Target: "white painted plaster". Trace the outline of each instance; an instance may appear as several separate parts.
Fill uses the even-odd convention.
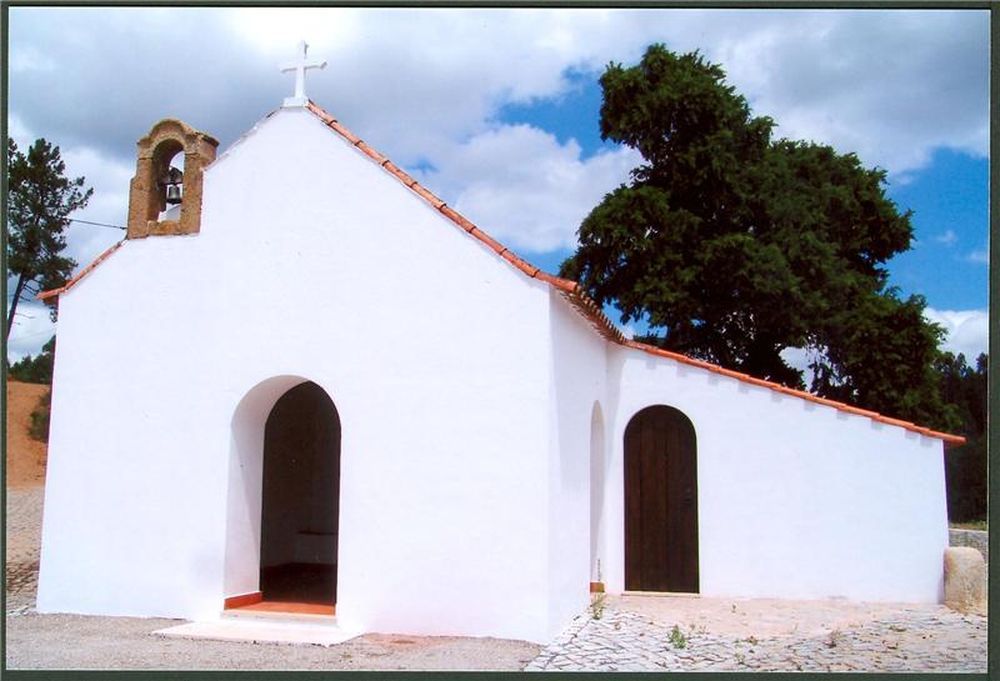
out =
[[[599,401],[605,390],[605,371],[606,343],[561,295],[553,291],[549,329],[552,345],[550,413],[552,417],[550,459],[548,472],[549,522],[548,554],[549,558],[550,624],[556,631],[587,606],[591,573],[590,536],[592,419],[594,404]]]
[[[267,415],[283,392],[308,379],[323,388],[335,404],[342,426],[337,620],[347,630],[490,636],[547,641],[585,606],[598,559],[609,591],[623,589],[623,433],[631,416],[653,403],[677,407],[691,419],[697,433],[701,593],[714,595],[937,601],[947,532],[941,442],[605,342],[561,295],[514,269],[302,109],[282,109],[258,125],[205,171],[201,234],[132,240],[61,297],[38,602],[38,611],[194,618],[216,617],[225,598],[258,589],[262,437]]]
[[[603,566],[606,550],[604,525],[606,514],[607,472],[606,441],[603,411],[599,402],[595,402],[592,410],[591,421],[590,458],[590,488],[591,492],[590,503],[590,567],[591,581],[603,582]]]
[[[553,634],[546,607],[549,573],[546,563],[547,512],[549,301],[547,286],[525,276],[443,217],[304,110],[281,110],[206,171],[201,234],[133,240],[62,296],[43,550],[38,602],[40,611],[196,617],[218,612],[225,596],[256,590],[259,531],[259,444],[266,414],[283,391],[304,380],[315,381],[330,395],[343,421],[337,619],[350,629],[440,634],[494,635],[541,641]]]
[[[715,596],[810,598],[844,597],[854,600],[936,602],[941,596],[943,552],[948,542],[942,443],[907,431],[711,373],[630,349],[614,348],[611,371],[621,388],[614,418],[607,496],[606,523],[609,546],[607,576],[609,590],[622,591],[624,584],[623,440],[626,424],[642,408],[658,403],[678,408],[691,419],[697,435],[700,575],[700,593]]]

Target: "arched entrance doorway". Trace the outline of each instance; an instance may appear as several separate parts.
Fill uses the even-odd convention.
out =
[[[627,590],[698,593],[697,459],[695,429],[686,415],[671,407],[658,405],[644,408],[632,418],[625,430],[625,586]]]
[[[305,382],[290,389],[277,400],[267,418],[264,435],[261,508],[260,589],[264,603],[310,605],[328,607],[331,614],[336,603],[341,425],[335,405],[325,391],[315,383]]]

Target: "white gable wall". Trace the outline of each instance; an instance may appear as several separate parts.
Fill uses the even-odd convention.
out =
[[[630,419],[644,407],[660,403],[680,409],[693,421],[697,439],[700,593],[712,596],[807,598],[845,597],[853,600],[937,602],[942,594],[942,557],[948,541],[942,441],[779,393],[631,349],[612,347],[609,382],[619,392],[611,398],[615,416],[610,441],[611,460],[606,491],[606,526],[608,534],[608,588],[616,592],[624,589],[624,431]]]
[[[592,421],[595,405],[600,405],[606,395],[606,366],[607,344],[558,292],[552,291],[550,326],[552,347],[549,413],[551,417],[550,445],[548,471],[548,550],[551,628],[556,632],[587,607],[589,587],[592,576],[591,555],[591,527]]]
[[[546,285],[526,277],[460,230],[305,111],[282,111],[265,122],[206,171],[201,235],[132,240],[62,297],[38,610],[202,618],[220,611],[223,598],[240,592],[254,573],[254,566],[226,564],[227,532],[254,514],[254,463],[242,454],[231,421],[241,401],[260,383],[282,376],[315,381],[331,395],[343,423],[337,613],[343,625],[367,630],[487,635],[545,641],[551,632],[545,601],[549,575],[542,561],[549,532],[546,480],[548,461],[549,299]],[[253,547],[253,527],[241,527],[242,537],[228,542],[230,556]],[[275,398],[265,388],[254,392],[252,412],[266,413]],[[247,474],[248,481],[227,482],[231,469]]]

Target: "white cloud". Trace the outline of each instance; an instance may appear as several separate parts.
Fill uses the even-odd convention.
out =
[[[73,218],[112,225],[125,226],[127,219],[127,206],[129,185],[135,166],[118,161],[95,149],[86,147],[75,147],[61,150],[61,155],[66,164],[66,176],[71,177],[83,176],[86,180],[86,186],[93,187],[94,192],[87,206],[73,214]],[[121,230],[74,222],[66,230],[68,246],[64,254],[76,260],[80,266],[85,266],[110,246],[125,237],[125,232]]]
[[[942,344],[942,349],[956,354],[963,353],[968,362],[972,363],[979,354],[988,352],[988,310],[938,310],[931,308],[925,308],[925,319],[944,327],[947,336]]]
[[[967,255],[967,260],[974,263],[989,264],[989,252],[985,249],[978,249],[971,252]]]
[[[721,58],[735,86],[747,96],[757,112],[773,116],[779,124],[778,135],[830,144],[841,151],[856,151],[865,165],[878,165],[897,175],[926,166],[935,147],[949,147],[985,157],[988,147],[988,19],[983,12],[891,11],[887,12],[837,11],[833,12],[779,12],[750,24],[742,35],[722,39],[710,54]]]
[[[603,152],[584,160],[580,159],[580,147],[573,139],[561,145],[553,135],[527,125],[498,127],[475,136],[462,144],[452,145],[430,159],[439,170],[426,174],[423,181],[467,217],[499,240],[512,248],[540,252],[575,247],[577,229],[581,221],[605,194],[627,180],[629,171],[639,162],[638,154],[629,149]]]
[[[89,147],[60,148],[61,156],[66,165],[65,176],[72,178],[83,176],[86,180],[86,186],[95,188],[94,194],[86,207],[74,213],[72,217],[90,221],[125,226],[128,186],[133,169]],[[49,308],[29,297],[19,303],[8,345],[8,357],[12,363],[28,354],[36,355],[55,332],[55,325],[49,321]],[[77,271],[91,262],[102,252],[125,236],[125,231],[72,222],[66,229],[67,247],[62,253],[78,262]],[[23,129],[25,144],[17,140],[20,150],[24,152],[34,139]],[[8,279],[8,296],[13,292],[13,281]]]
[[[946,146],[985,155],[988,141],[988,11],[824,11],[519,9],[263,8],[13,8],[11,12],[11,60],[30,63],[37,53],[74,69],[11,76],[11,111],[48,132],[117,141],[116,153],[131,152],[130,143],[163,115],[178,115],[229,142],[286,95],[291,82],[276,66],[291,57],[298,39],[308,39],[314,56],[329,60],[327,69],[309,79],[309,94],[378,146],[407,164],[443,143],[460,141],[487,129],[501,104],[557,97],[569,89],[568,68],[598,74],[610,60],[634,63],[648,44],[658,40],[679,51],[698,49],[727,69],[730,80],[759,111],[780,121],[779,133],[833,144],[898,173],[923,165],[935,147]],[[182,54],[198,54],[198,71],[171,67]]]
[[[933,240],[938,243],[948,246],[954,245],[958,239],[956,232],[952,229],[947,229],[944,233],[933,237]]]
[[[36,355],[40,352],[41,347],[55,334],[55,325],[50,321],[48,308],[44,303],[33,301],[22,301],[18,306],[8,340],[7,355],[10,362],[14,363],[29,354]]]
[[[25,153],[32,143],[36,138],[19,117],[13,114],[8,114],[8,135],[13,139],[21,153]]]

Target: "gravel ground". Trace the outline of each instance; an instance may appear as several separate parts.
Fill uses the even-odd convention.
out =
[[[11,488],[6,489],[6,558],[5,571],[6,581],[7,611],[25,609],[34,605],[38,566],[42,511],[44,494],[42,486]]]
[[[578,618],[526,668],[530,671],[728,671],[987,672],[987,618],[981,615],[961,614],[939,605],[849,603],[844,601],[778,601],[766,599],[738,600],[707,598],[608,596],[601,619],[594,619],[589,612]]]
[[[369,634],[332,647],[171,639],[152,636],[152,631],[176,624],[177,620],[96,617],[68,615],[41,615],[31,613],[8,617],[6,657],[8,669],[128,669],[219,670],[479,670],[514,671],[523,669],[541,650],[541,646],[524,642],[488,638],[422,637],[399,635]]]

